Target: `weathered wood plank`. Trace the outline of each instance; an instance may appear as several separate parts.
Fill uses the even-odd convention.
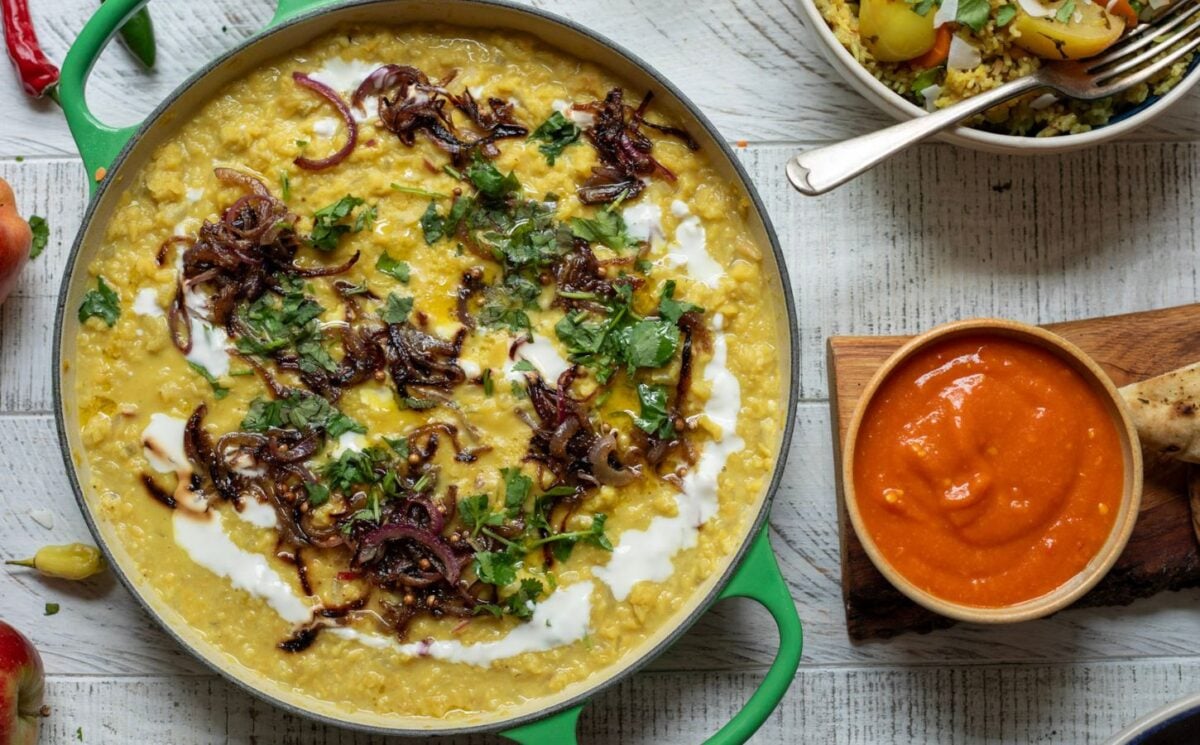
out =
[[[528,5],[572,18],[627,47],[672,80],[708,114],[729,140],[821,142],[863,133],[890,122],[873,105],[851,90],[820,55],[792,0],[753,0],[729,4],[728,0],[699,0],[679,6],[679,12],[668,12],[661,4],[622,0],[599,3],[586,0],[524,0]],[[114,124],[134,123],[150,111],[184,79],[209,60],[257,32],[270,16],[274,0],[215,0],[204,4],[176,0],[152,5],[160,47],[157,70],[147,74],[115,43],[101,58],[87,98],[101,118]],[[7,122],[0,135],[0,155],[72,154],[76,151],[57,107],[48,101],[31,104],[24,99],[9,68],[0,69],[0,121]],[[88,0],[56,0],[33,3],[34,18],[44,45],[52,58],[60,61],[96,5]],[[1133,137],[1144,140],[1196,140],[1200,135],[1200,97],[1192,96]]]
[[[1200,590],[1164,594],[1125,608],[1070,611],[1046,620],[1010,628],[961,627],[928,635],[854,646],[847,639],[839,578],[836,510],[827,407],[821,403],[802,405],[787,472],[772,512],[772,541],[806,628],[805,665],[915,663],[953,665],[1032,661],[1094,660],[1144,656],[1198,656],[1194,640],[1200,636],[1200,618],[1194,613]],[[28,631],[45,654],[50,671],[60,674],[196,674],[201,669],[142,612],[125,590],[112,581],[80,586],[39,580],[24,571],[0,571],[0,597],[13,600],[5,605],[5,619]],[[0,416],[0,558],[29,554],[43,544],[90,539],[73,500],[59,456],[52,420],[44,416]],[[773,658],[775,631],[767,614],[746,600],[719,604],[670,651],[654,663],[652,669],[662,671],[759,669]],[[55,515],[53,530],[46,530],[28,516],[31,508],[47,508]],[[43,618],[44,602],[60,602],[59,615]]]
[[[1064,665],[882,668],[871,667],[803,669],[780,706],[754,739],[754,743],[788,745],[801,741],[853,745],[936,742],[950,745],[988,743],[1099,743],[1134,718],[1193,691],[1200,662],[1165,660]],[[206,676],[185,679],[157,677],[103,679],[55,676],[49,681],[48,698],[54,712],[46,722],[45,742],[73,742],[79,727],[87,745],[161,741],[167,731],[175,745],[229,743],[343,745],[381,741],[341,729],[316,725],[252,698],[217,678]],[[733,715],[761,680],[762,671],[725,673],[643,673],[598,696],[585,709],[580,721],[581,740],[590,743],[699,743]],[[493,735],[437,740],[448,745],[504,742]]]

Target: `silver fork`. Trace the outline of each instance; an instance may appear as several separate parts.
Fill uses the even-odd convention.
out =
[[[932,113],[853,139],[801,153],[790,160],[786,168],[789,181],[801,193],[812,196],[823,194],[868,170],[889,157],[908,147],[1007,100],[1038,89],[1049,89],[1073,99],[1094,100],[1114,95],[1150,79],[1200,46],[1200,0],[1179,0],[1176,5],[1147,24],[1142,24],[1100,55],[1086,60],[1046,64],[1033,74],[1012,81]]]

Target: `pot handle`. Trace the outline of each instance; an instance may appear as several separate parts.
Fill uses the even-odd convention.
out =
[[[62,66],[58,91],[58,98],[73,137],[80,151],[89,179],[90,187],[93,191],[124,146],[138,129],[138,125],[113,127],[102,122],[88,108],[85,95],[86,81],[96,61],[111,39],[130,17],[136,13],[148,0],[110,0],[101,5],[88,21],[70,48]],[[278,25],[314,8],[330,3],[334,0],[279,0],[275,13],[267,28]]]
[[[765,525],[754,540],[741,565],[727,586],[718,596],[718,600],[736,597],[749,598],[763,605],[773,616],[779,631],[779,650],[764,680],[742,709],[733,718],[707,741],[707,745],[742,745],[759,729],[779,703],[792,683],[800,661],[803,643],[802,626],[788,587],[781,573],[769,542],[767,529]],[[540,745],[544,743],[576,743],[576,723],[584,705],[580,705],[537,722],[502,732],[503,736],[522,745]]]
[[[111,0],[101,5],[88,21],[69,50],[62,66],[59,85],[59,100],[72,135],[80,151],[86,170],[91,177],[88,182],[93,191],[119,152],[137,130],[138,126],[114,127],[104,124],[88,108],[85,96],[86,81],[98,57],[121,26],[144,5],[147,0]]]

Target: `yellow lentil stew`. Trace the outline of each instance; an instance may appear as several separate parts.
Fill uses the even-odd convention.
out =
[[[434,26],[340,29],[230,85],[162,144],[123,192],[88,275],[74,364],[88,502],[154,599],[221,654],[224,664],[292,693],[304,706],[338,715],[468,722],[587,685],[676,624],[744,541],[778,457],[786,410],[784,310],[776,276],[749,228],[754,206],[679,123],[610,73],[523,35]]]

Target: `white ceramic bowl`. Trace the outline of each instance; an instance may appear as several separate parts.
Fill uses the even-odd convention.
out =
[[[1125,135],[1153,120],[1190,91],[1200,80],[1200,64],[1193,63],[1179,84],[1162,96],[1151,96],[1142,104],[1121,114],[1108,124],[1080,134],[1070,134],[1051,137],[1033,137],[995,134],[966,127],[957,127],[939,136],[941,140],[973,149],[993,153],[1030,155],[1046,153],[1062,153],[1087,147]],[[812,0],[798,0],[818,49],[840,75],[857,91],[885,112],[899,120],[905,120],[924,115],[926,111],[887,87],[856,60],[850,52],[839,42]]]

